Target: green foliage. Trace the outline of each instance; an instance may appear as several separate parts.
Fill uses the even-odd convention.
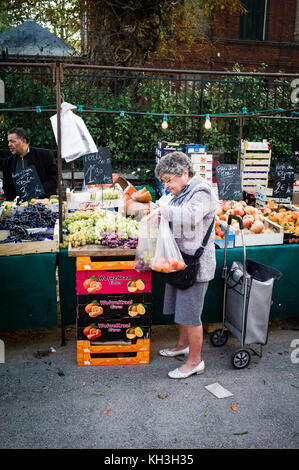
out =
[[[132,76],[98,75],[85,70],[67,69],[61,86],[65,101],[83,107],[82,117],[97,145],[110,147],[114,171],[122,170],[129,171],[149,168],[153,171],[155,164],[155,150],[158,140],[177,141],[205,145],[209,151],[219,151],[228,153],[231,160],[236,160],[239,143],[239,126],[236,118],[229,118],[230,113],[241,113],[245,106],[248,113],[279,108],[289,109],[291,87],[287,81],[279,80],[269,83],[256,76],[229,75],[212,79],[199,76],[176,77],[140,74]],[[5,69],[2,75],[6,85],[6,101],[10,107],[55,105],[55,91],[50,71],[43,69],[32,71],[29,67],[15,69],[11,67]],[[251,141],[272,140],[273,155],[283,159],[298,150],[296,121],[274,120],[259,118],[244,119],[243,138]],[[33,145],[57,149],[49,118],[54,113],[33,111],[25,112],[2,112],[3,121],[0,130],[1,143],[1,157],[6,153],[5,140],[7,130],[16,125],[25,127],[28,131]],[[204,129],[205,114],[211,114],[212,128],[208,130]],[[164,114],[168,115],[168,129],[162,130],[161,125]],[[227,119],[213,115],[226,113]],[[82,164],[80,159],[74,162],[76,168]],[[68,163],[63,166],[68,169]],[[237,65],[234,71],[238,71]]]

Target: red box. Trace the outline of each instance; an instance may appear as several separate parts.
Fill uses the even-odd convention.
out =
[[[136,292],[136,293],[151,292],[152,288],[152,274],[150,270],[140,273],[133,269],[123,270],[80,271],[76,271],[76,284],[77,294],[97,294],[101,293],[106,294]]]

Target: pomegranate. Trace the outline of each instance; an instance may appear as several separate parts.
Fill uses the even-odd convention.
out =
[[[235,208],[234,210],[234,214],[236,215],[240,215],[239,216],[243,217],[245,213],[244,210],[238,207],[239,208]]]
[[[243,224],[244,228],[250,228],[254,222],[254,217],[251,215],[245,215],[243,218]]]
[[[264,229],[264,225],[262,221],[256,220],[252,225],[250,228],[250,230],[254,233],[258,234],[262,232]]]
[[[258,209],[254,208],[256,207],[250,206],[249,205],[245,207],[245,213],[248,214],[252,215],[256,213],[257,213]]]

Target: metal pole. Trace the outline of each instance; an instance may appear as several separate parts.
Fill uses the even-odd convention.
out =
[[[58,177],[58,185],[59,207],[59,243],[63,243],[62,223],[63,225],[63,211],[62,188],[62,171],[61,148],[61,68],[58,62],[55,67],[56,96],[57,118],[57,155]]]
[[[243,135],[243,131],[244,119],[242,116],[239,120],[238,118],[239,126],[239,140],[238,157],[238,169],[240,170],[241,152],[241,147]]]

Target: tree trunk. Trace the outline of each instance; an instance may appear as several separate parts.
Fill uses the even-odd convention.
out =
[[[132,67],[144,66],[149,53],[156,49],[157,44],[159,40],[162,24],[162,16],[169,10],[182,1],[173,2],[164,0],[157,1],[149,0],[93,0],[89,6],[89,53],[92,63],[100,65],[108,65]]]

